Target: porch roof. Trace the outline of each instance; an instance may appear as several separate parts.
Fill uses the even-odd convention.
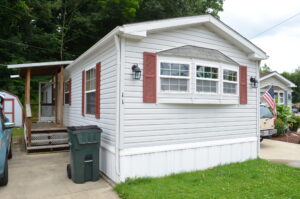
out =
[[[30,63],[20,64],[8,65],[7,67],[10,69],[20,69],[20,76],[24,77],[26,73],[26,71],[29,67],[31,70],[31,75],[49,75],[53,74],[59,70],[61,66],[66,66],[72,63],[74,61],[56,61],[52,62],[48,62]]]

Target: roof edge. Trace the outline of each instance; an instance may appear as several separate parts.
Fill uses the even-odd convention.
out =
[[[276,76],[280,79],[290,85],[288,86],[292,88],[295,87],[297,87],[295,84],[280,74],[276,71],[273,71],[273,72],[269,74],[264,76],[261,78],[260,77],[260,81],[262,81],[269,78],[273,76]]]
[[[24,68],[33,67],[50,66],[64,65],[68,65],[72,63],[74,61],[54,61],[52,62],[43,62],[29,63],[19,64],[15,64],[7,65],[8,70],[9,69]]]

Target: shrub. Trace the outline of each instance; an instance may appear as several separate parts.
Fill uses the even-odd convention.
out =
[[[274,136],[278,136],[284,134],[286,125],[285,124],[282,120],[278,118],[276,121],[275,126],[275,127],[277,130],[277,134]]]
[[[300,116],[295,116],[295,115],[291,117],[294,121],[290,122],[289,123],[289,127],[291,131],[297,131],[298,127],[299,129],[300,123]]]

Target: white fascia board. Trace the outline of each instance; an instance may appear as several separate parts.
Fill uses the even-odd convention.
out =
[[[18,68],[23,68],[34,67],[49,66],[66,65],[68,65],[72,63],[74,61],[57,61],[53,62],[46,62],[34,63],[18,64],[11,65],[7,65],[7,68],[11,69]]]
[[[276,72],[272,72],[274,73],[271,73],[261,78],[260,77],[260,81],[262,81],[269,78],[273,76],[275,76],[281,80],[289,85],[289,87],[297,87],[294,83],[284,77],[278,73]]]
[[[235,40],[238,41],[239,44],[245,47],[250,51],[253,52],[253,53],[249,55],[249,57],[250,59],[252,55],[255,61],[256,60],[264,60],[268,58],[267,54],[260,49],[251,42],[245,38],[228,26],[223,23],[212,16],[210,16],[210,22],[220,30],[220,32],[227,34],[229,36]]]
[[[75,65],[87,56],[91,54],[93,52],[99,48],[103,45],[106,44],[107,41],[114,38],[114,35],[118,34],[120,31],[120,27],[118,26],[115,28],[107,34],[95,44],[86,51],[73,61],[73,63],[68,66],[67,66],[66,70],[68,70],[73,66]]]
[[[128,32],[125,32],[121,33],[121,36],[126,37],[124,38],[135,39],[139,40],[147,37],[147,31],[140,31],[138,32],[130,32],[132,33]]]
[[[210,21],[209,20],[210,15],[203,15],[199,16],[195,16],[183,17],[169,19],[157,20],[153,21],[136,23],[132,24],[124,25],[121,27],[121,31],[125,33],[131,33],[138,32],[155,30],[164,29],[181,26],[197,24],[202,23]]]

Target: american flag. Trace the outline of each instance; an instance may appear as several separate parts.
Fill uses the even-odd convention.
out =
[[[275,98],[274,89],[272,85],[263,95],[264,100],[266,101],[273,111],[273,114],[276,119],[277,116],[276,103]]]

